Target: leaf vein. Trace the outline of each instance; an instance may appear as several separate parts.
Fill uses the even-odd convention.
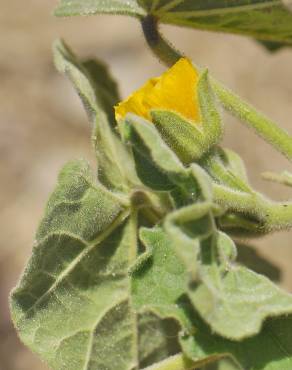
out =
[[[58,286],[63,280],[77,265],[88,253],[109,236],[125,219],[129,215],[129,211],[126,210],[120,214],[113,223],[108,226],[96,239],[89,243],[85,249],[72,261],[69,265],[59,276],[56,280],[54,284],[52,284],[50,288],[39,297],[38,300],[33,303],[20,317],[17,322],[17,325],[21,319],[26,316],[32,311],[33,311],[38,304],[43,301],[46,296],[55,291]]]

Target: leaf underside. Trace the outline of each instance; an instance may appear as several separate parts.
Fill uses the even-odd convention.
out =
[[[212,0],[208,1],[204,0],[132,0],[128,1],[118,0],[62,0],[54,13],[58,16],[91,15],[104,13],[111,14],[123,14],[141,18],[147,14],[153,14],[163,23],[189,27],[206,30],[239,34],[250,36],[256,39],[263,40],[268,49],[275,50],[279,48],[283,45],[292,45],[292,19],[291,4],[289,7],[289,0]]]
[[[60,3],[55,11],[55,16],[66,16],[83,15],[83,16],[99,14],[117,14],[128,15],[132,16],[137,17],[143,16],[145,13],[143,8],[139,5],[137,0],[126,0],[128,1],[120,0],[61,0]]]
[[[155,11],[162,23],[166,23],[214,31],[236,33],[254,37],[254,38],[281,43],[292,44],[292,14],[281,0],[240,0],[232,1],[216,0],[210,1],[200,0],[196,1],[188,0],[176,1],[159,1]]]

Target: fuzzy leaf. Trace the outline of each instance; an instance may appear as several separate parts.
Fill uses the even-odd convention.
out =
[[[234,264],[237,254],[235,245],[225,234],[219,233],[216,237],[216,230],[212,221],[212,204],[204,203],[194,205],[180,209],[168,215],[164,224],[166,230],[174,244],[177,255],[181,257],[186,269],[191,275],[192,279],[198,280],[189,290],[189,296],[194,306],[204,320],[206,320],[213,330],[223,336],[238,340],[258,333],[265,318],[271,316],[278,316],[282,314],[291,312],[292,296],[282,291],[274,285],[265,277],[257,274],[243,266],[238,266]]]
[[[140,233],[140,239],[146,250],[136,261],[131,270],[133,302],[137,310],[143,312],[147,310],[153,311],[162,317],[171,317],[176,319],[181,325],[183,329],[189,332],[192,331],[191,321],[187,313],[190,302],[185,297],[190,279],[196,278],[196,271],[199,248],[199,241],[206,235],[210,235],[214,229],[210,221],[209,216],[211,205],[207,203],[202,205],[198,204],[184,208],[184,213],[179,210],[170,214],[165,223],[164,228],[158,227],[151,229],[143,228]],[[188,231],[196,234],[197,239],[196,241],[179,230],[179,226]],[[196,220],[191,224],[190,219]]]
[[[211,327],[213,331],[224,337],[235,340],[239,340],[256,334],[260,332],[264,320],[268,317],[292,313],[292,295],[288,294],[281,290],[268,279],[266,277],[257,274],[243,266],[238,266],[234,265],[233,261],[236,256],[232,251],[236,249],[231,239],[225,234],[219,233],[215,241],[211,238],[203,242],[201,249],[201,262],[198,273],[199,279],[202,283],[189,290],[189,296],[194,306],[201,316]]]
[[[203,167],[215,181],[215,183],[219,183],[228,187],[232,188],[234,190],[249,193],[253,192],[249,185],[247,176],[244,164],[242,160],[238,154],[228,149],[216,148],[206,155],[200,163]]]
[[[128,213],[111,194],[98,184],[94,184],[93,176],[84,162],[74,162],[64,167],[60,175],[58,185],[48,204],[46,214],[39,228],[32,256],[20,282],[12,294],[11,301],[12,317],[23,342],[40,355],[54,369],[91,369],[95,366],[104,366],[108,369],[116,369],[117,360],[123,365],[119,368],[127,369],[133,361],[134,341],[132,328],[134,320],[129,301],[129,281],[127,273],[129,244],[134,236],[129,222],[124,221]]]
[[[90,60],[83,63],[79,62],[70,49],[61,41],[57,41],[54,46],[54,53],[55,63],[59,71],[67,75],[81,98],[90,120],[93,124],[93,141],[95,146],[98,163],[99,180],[106,186],[112,190],[127,192],[131,184],[140,184],[135,172],[134,162],[132,157],[115,132],[115,124],[113,110],[113,106],[119,100],[117,86],[110,76],[109,73],[104,65],[95,60]]]
[[[171,149],[166,145],[161,137],[158,133],[154,126],[149,122],[144,119],[129,113],[126,117],[126,123],[130,125],[132,131],[136,131],[135,132],[143,142],[145,146],[149,149],[149,155],[154,163],[160,168],[163,172],[176,175],[181,173],[185,171],[183,166],[177,157]]]
[[[150,13],[156,17],[163,23],[171,24],[215,31],[247,35],[265,42],[268,48],[274,50],[280,46],[292,45],[292,25],[291,0],[232,0],[228,2],[221,0],[213,0],[209,1],[203,0],[130,0],[126,1],[122,0],[61,0],[55,11],[55,16],[69,16],[84,15],[107,14],[119,14],[132,16],[140,18]]]
[[[178,207],[191,203],[198,199],[203,192],[210,195],[211,189],[208,182],[207,187],[205,177],[208,177],[204,170],[198,170],[198,166],[193,165],[188,168],[184,167],[177,156],[165,142],[154,125],[150,122],[133,114],[127,114],[125,121],[121,125],[123,134],[126,140],[132,145],[135,157],[137,173],[144,184],[155,190],[171,190],[174,201]]]
[[[206,202],[202,202],[182,208],[169,214],[164,223],[165,230],[173,244],[173,248],[178,256],[182,261],[192,280],[197,279],[198,269],[198,257],[200,250],[200,244],[201,240],[211,235],[214,230],[213,219],[211,215],[212,209],[212,203]]]
[[[152,312],[144,312],[141,314],[137,314],[138,320],[139,336],[138,340],[139,346],[139,369],[143,369],[147,366],[151,366],[179,352],[180,350],[180,346],[178,340],[180,327],[173,319],[168,319],[162,320],[159,316]]]
[[[137,17],[144,16],[145,12],[139,4],[137,0],[79,0],[60,0],[60,4],[58,6],[55,11],[55,15],[60,17],[65,16],[86,15],[103,14],[101,13],[110,14],[122,14]]]
[[[178,326],[173,320],[162,320],[154,313],[148,312],[138,315],[134,312],[131,297],[131,283],[128,270],[135,260],[137,251],[135,214],[124,208],[114,196],[100,185],[94,183],[93,176],[85,162],[74,162],[64,167],[59,177],[59,183],[48,204],[46,214],[37,233],[37,239],[29,262],[19,284],[12,293],[11,300],[12,317],[21,339],[24,343],[37,353],[55,370],[83,370],[104,369],[109,370],[143,368],[178,352]]]
[[[189,320],[180,306],[179,299],[184,292],[188,277],[183,264],[178,261],[170,246],[171,242],[165,233],[161,228],[149,229],[141,229],[140,238],[146,248],[146,253],[139,258],[132,270],[132,290],[134,306],[139,312],[152,311],[162,317],[172,317],[179,321],[185,329],[191,331],[192,327]]]
[[[256,332],[256,321],[263,321],[265,314],[270,309],[270,314],[281,315],[280,305],[287,306],[291,300],[289,295],[282,292],[266,279],[244,268],[237,267],[230,264],[236,257],[236,251],[233,244],[228,237],[221,234],[219,242],[220,249],[216,254],[221,263],[217,271],[207,271],[208,261],[212,261],[212,252],[208,247],[208,239],[202,240],[201,249],[203,267],[200,267],[200,259],[196,261],[196,252],[193,256],[193,263],[199,267],[199,277],[204,283],[190,285],[189,292],[190,302],[185,295],[190,277],[189,272],[190,263],[186,263],[184,258],[177,259],[172,254],[180,248],[191,247],[181,240],[179,246],[173,238],[173,233],[169,236],[160,227],[153,230],[144,230],[141,236],[148,249],[147,255],[136,265],[132,275],[133,283],[133,296],[135,307],[139,310],[152,310],[163,317],[173,317],[180,323],[185,331],[181,338],[181,343],[184,353],[195,362],[201,365],[220,360],[222,357],[231,356],[243,370],[289,370],[292,363],[291,332],[291,318],[270,318],[266,320],[260,333],[246,339],[242,337],[240,342],[224,338],[214,333],[214,321],[223,327],[224,334],[232,332],[232,336],[236,337],[238,333],[243,337],[249,329],[249,335]],[[213,306],[214,310],[203,312],[203,319],[199,316],[195,308],[200,311],[203,306],[210,308],[216,297],[218,306]],[[219,273],[223,274],[217,286],[214,282]],[[193,324],[196,334],[189,334]],[[220,303],[221,298],[226,299],[226,306]],[[203,321],[204,319],[211,324],[211,328]],[[220,309],[223,313],[220,320]],[[197,247],[193,244],[194,252]]]
[[[142,182],[148,186],[158,190],[170,190],[174,188],[176,182],[184,182],[188,176],[186,171],[183,165],[173,151],[165,143],[152,123],[133,114],[127,114],[124,124],[122,125],[122,129],[126,138],[131,144],[133,146],[137,172]]]
[[[287,5],[290,0],[233,0],[229,1],[221,0],[213,0],[209,1],[203,0],[181,0],[177,1],[161,0],[157,2],[154,13],[164,23],[222,32],[226,32],[247,35],[258,39],[292,44],[292,14]]]
[[[107,117],[111,125],[115,127],[116,125],[113,106],[120,101],[120,97],[117,84],[111,75],[106,65],[98,60],[94,59],[90,59],[83,62],[82,66],[89,77],[89,81],[94,92],[96,97],[96,100],[101,110],[103,110],[107,115]],[[75,58],[76,66],[81,66]],[[98,109],[96,109],[96,114],[98,114]],[[74,84],[74,81],[71,82]]]
[[[290,370],[292,367],[292,334],[291,330],[292,320],[292,316],[273,319],[269,319],[265,324],[261,332],[256,336],[237,342],[222,338],[210,331],[209,327],[198,318],[194,318],[194,324],[196,325],[197,331],[194,336],[183,335],[180,341],[184,352],[189,358],[198,361],[212,362],[227,356],[232,358],[239,367],[232,366],[231,369],[250,370]]]

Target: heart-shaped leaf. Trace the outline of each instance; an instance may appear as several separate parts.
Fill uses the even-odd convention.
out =
[[[122,204],[116,196],[94,180],[94,176],[84,162],[74,162],[64,167],[60,175],[58,184],[48,203],[46,214],[39,228],[32,256],[18,285],[14,290],[11,297],[11,307],[12,317],[22,341],[42,357],[54,370],[88,370],[92,369],[123,370],[144,368],[177,352],[178,326],[172,320],[162,320],[154,313],[146,312],[138,315],[134,310],[131,295],[131,281],[128,271],[134,262],[138,251],[136,214]]]

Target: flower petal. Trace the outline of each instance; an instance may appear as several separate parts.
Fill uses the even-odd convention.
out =
[[[182,115],[187,119],[197,122],[199,121],[199,111],[197,99],[197,86],[199,75],[189,59],[182,58],[160,77],[151,79],[141,88],[131,95],[124,101],[118,104],[115,108],[115,112],[117,120],[121,119],[129,112],[134,113],[151,121],[151,115],[150,113],[152,109],[163,109],[173,111]]]

